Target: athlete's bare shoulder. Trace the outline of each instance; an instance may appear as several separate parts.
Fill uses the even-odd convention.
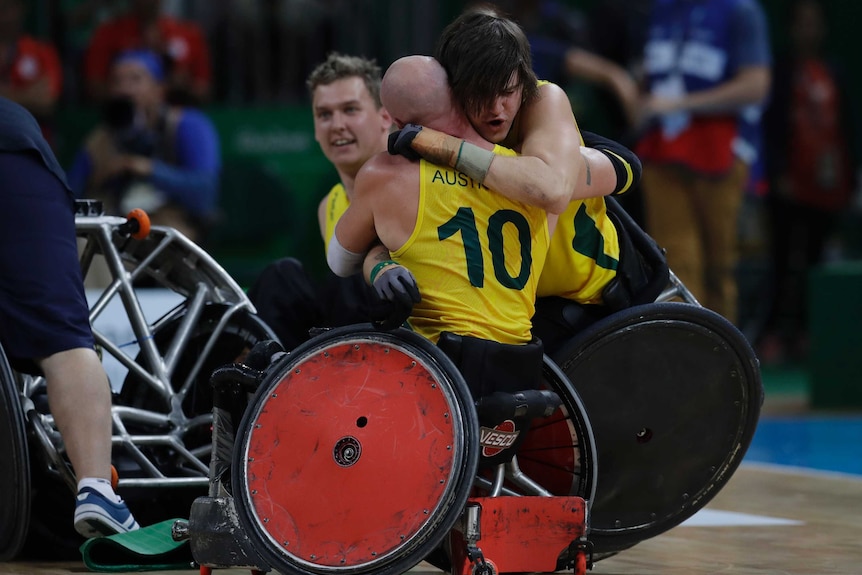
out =
[[[402,156],[381,152],[367,160],[358,173],[355,181],[354,194],[356,198],[372,195],[377,202],[391,194],[397,194],[407,183],[418,181],[418,162],[410,161]]]

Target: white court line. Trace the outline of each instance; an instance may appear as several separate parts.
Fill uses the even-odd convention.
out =
[[[739,467],[755,468],[774,472],[798,475],[818,476],[825,478],[847,479],[854,480],[862,480],[862,475],[844,472],[781,464],[749,460],[744,460]]]
[[[706,509],[702,509],[679,526],[705,527],[748,526],[769,526],[792,525],[803,525],[805,522],[794,520],[735,512]]]

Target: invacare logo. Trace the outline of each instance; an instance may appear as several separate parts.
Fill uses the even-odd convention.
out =
[[[510,420],[506,420],[493,428],[483,427],[480,428],[480,445],[482,448],[482,455],[485,457],[491,457],[512,446],[516,440],[520,432],[516,431],[514,422]]]

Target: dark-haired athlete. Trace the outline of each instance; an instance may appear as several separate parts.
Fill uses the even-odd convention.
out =
[[[570,301],[588,306],[599,315],[630,305],[641,282],[640,259],[633,255],[621,258],[620,230],[608,214],[604,195],[625,193],[640,178],[640,163],[630,151],[612,141],[587,133],[583,141],[565,92],[554,84],[538,81],[532,71],[529,44],[519,25],[491,8],[483,7],[468,10],[443,30],[435,55],[446,70],[454,97],[477,132],[491,142],[499,143],[518,152],[517,157],[505,157],[480,149],[456,136],[410,126],[390,146],[390,152],[417,153],[430,161],[454,167],[505,196],[562,213],[552,240],[552,248],[538,287],[538,295],[560,297],[565,301],[546,299],[539,303],[548,325],[560,324],[565,332],[569,322],[558,317],[561,307]],[[580,183],[590,179],[595,171],[581,151],[582,143],[600,150],[613,166],[617,181],[609,188],[586,187]]]

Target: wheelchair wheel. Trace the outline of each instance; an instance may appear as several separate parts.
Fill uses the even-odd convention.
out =
[[[597,472],[596,450],[592,427],[581,399],[570,381],[554,362],[545,356],[543,370],[543,384],[545,388],[557,393],[563,401],[563,407],[547,418],[534,421],[518,453],[518,463],[521,470],[553,495],[577,495],[591,503],[595,493]]]
[[[589,506],[595,494],[597,474],[596,447],[590,422],[580,397],[566,376],[554,362],[544,356],[542,388],[558,393],[563,405],[549,417],[533,421],[517,453],[517,460],[520,471],[548,492],[555,496],[574,495],[582,497]],[[443,549],[439,549],[426,560],[443,571],[451,570],[451,564]],[[533,495],[537,494],[507,481],[505,487],[507,495]],[[557,570],[566,570],[572,558],[567,548],[558,557]]]
[[[468,388],[450,360],[431,343],[410,331],[381,332],[364,325],[335,329],[314,338],[270,366],[239,427],[232,466],[234,497],[240,522],[261,556],[277,571],[291,575],[344,573],[386,575],[407,572],[443,541],[465,506],[478,465],[477,419]]]
[[[601,320],[563,346],[554,358],[576,388],[585,405],[595,437],[599,464],[596,493],[591,506],[590,535],[597,557],[625,549],[676,526],[706,505],[729,479],[742,460],[754,433],[763,397],[758,361],[746,339],[732,324],[718,314],[693,304],[661,303],[634,307]]]
[[[0,474],[0,552],[0,563],[14,559],[23,546],[28,530],[30,514],[30,484],[29,457],[25,429],[24,415],[14,378],[1,346],[0,349],[0,461],[3,461],[3,470]]]
[[[270,329],[258,316],[242,311],[233,315],[220,332],[218,327],[229,307],[217,304],[208,304],[192,331],[186,337],[183,350],[171,378],[172,390],[181,401],[181,423],[173,422],[182,444],[194,457],[194,461],[168,443],[144,443],[137,448],[164,476],[174,478],[200,478],[199,485],[155,490],[146,487],[126,492],[125,497],[135,508],[138,520],[153,524],[176,516],[176,509],[189,509],[194,498],[205,493],[208,485],[207,472],[211,450],[211,436],[213,397],[210,376],[217,367],[241,358],[255,343],[274,337]],[[169,414],[171,406],[143,380],[130,371],[114,404],[160,414]],[[158,323],[153,336],[162,357],[167,355],[186,314],[186,309],[180,308]],[[147,477],[147,470],[140,465],[138,458],[118,451],[113,458],[123,481]],[[132,418],[125,420],[126,431],[134,435],[148,435],[158,431],[153,418],[143,418],[139,421]],[[154,373],[141,353],[135,361]],[[204,361],[198,365],[199,359],[205,353]],[[192,383],[183,391],[187,381]]]
[[[219,334],[208,356],[199,368],[195,368],[196,363],[208,344],[229,306],[217,304],[208,304],[187,340],[184,350],[171,380],[173,392],[180,392],[183,385],[190,376],[197,381],[184,396],[182,405],[185,413],[192,415],[210,413],[212,409],[212,390],[208,379],[216,367],[229,363],[240,357],[260,341],[276,338],[270,328],[258,316],[242,311],[234,315]],[[140,378],[130,371],[118,396],[119,404],[127,406],[155,410],[164,410],[168,407],[158,394]],[[167,354],[186,314],[185,308],[180,308],[158,322],[154,330],[153,337],[162,356]],[[148,371],[153,371],[143,354],[139,354],[134,361],[146,367]]]

